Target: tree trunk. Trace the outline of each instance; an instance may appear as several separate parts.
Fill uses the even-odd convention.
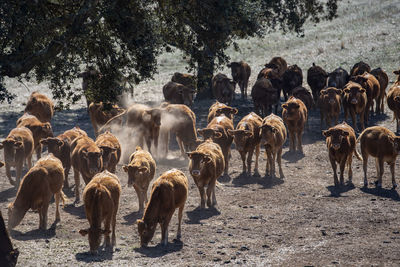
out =
[[[196,99],[209,99],[214,98],[211,87],[212,87],[212,83],[211,81],[213,76],[214,66],[214,55],[207,46],[201,53],[202,54],[201,59],[200,57],[198,61],[197,80],[197,85],[198,91]]]

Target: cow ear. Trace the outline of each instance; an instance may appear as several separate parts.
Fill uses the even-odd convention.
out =
[[[125,172],[128,172],[129,168],[129,165],[123,165],[122,167]]]
[[[350,91],[350,89],[346,88],[344,89],[343,90],[344,93],[349,93]]]
[[[363,88],[361,88],[360,91],[361,93],[365,93],[367,91]]]
[[[198,129],[197,132],[199,135],[203,136],[204,130],[202,129]]]
[[[285,109],[287,109],[288,105],[285,103],[286,104],[282,104],[281,107]]]
[[[49,129],[51,129],[51,124],[48,122],[47,121],[44,125],[44,128]]]
[[[82,151],[82,153],[83,157],[87,158],[88,156],[88,152],[86,151]]]
[[[79,233],[83,236],[86,236],[88,233],[88,229],[82,229],[80,231],[79,229]]]
[[[331,134],[332,133],[328,130],[324,130],[323,132],[322,130],[322,134],[326,137],[329,137]]]
[[[41,139],[40,142],[42,145],[48,145],[48,141],[47,138],[45,139]]]
[[[14,143],[14,147],[19,148],[21,148],[23,146],[23,142],[21,141],[17,141]]]
[[[101,231],[102,234],[107,235],[111,233],[111,230],[107,230],[103,229]]]
[[[253,135],[253,133],[249,131],[246,131],[245,134],[247,137],[252,137]]]
[[[277,133],[278,131],[279,130],[274,127],[271,127],[271,131],[274,133]]]
[[[231,113],[233,114],[237,114],[238,113],[238,109],[237,108],[233,108]]]
[[[336,93],[341,95],[343,93],[341,89],[335,89],[335,91]]]
[[[64,141],[57,139],[57,145],[61,147],[62,146],[64,145]]]
[[[145,167],[141,167],[137,169],[141,172],[145,172],[148,171],[148,168],[144,166]]]
[[[191,158],[192,157],[192,153],[194,152],[186,152],[186,156],[187,154],[188,158]]]
[[[393,74],[400,75],[400,70],[397,70],[392,72],[395,73]]]
[[[228,129],[227,131],[228,135],[233,137],[234,135],[234,130]]]
[[[222,137],[222,133],[220,132],[214,132],[213,135],[214,138],[218,138],[217,139]]]
[[[345,131],[341,133],[343,134],[341,135],[345,136],[349,136],[349,132]]]
[[[0,161],[0,168],[4,166],[6,164],[2,161]]]
[[[326,95],[327,93],[327,91],[325,90],[321,90],[320,93],[322,95]]]
[[[207,154],[203,156],[203,162],[206,163],[207,163],[211,161],[211,159],[210,155]]]
[[[400,102],[400,97],[399,96],[395,96],[394,99],[394,101],[399,102]]]

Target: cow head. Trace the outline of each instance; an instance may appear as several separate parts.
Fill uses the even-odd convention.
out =
[[[135,184],[137,180],[143,180],[140,178],[148,174],[150,171],[148,167],[139,165],[123,165],[123,170],[128,173],[128,186],[130,187],[134,185],[132,184]]]
[[[145,110],[146,114],[150,115],[150,121],[152,122],[153,126],[154,127],[159,128],[161,125],[161,120],[162,110],[159,108],[152,108],[152,109]]]
[[[190,172],[193,177],[196,178],[200,176],[201,172],[205,167],[206,169],[205,165],[211,161],[211,158],[209,154],[204,153],[196,151],[192,152],[187,152],[187,154],[190,160],[189,167],[190,165]]]
[[[282,104],[283,112],[285,112],[283,115],[285,119],[290,120],[295,120],[298,118],[299,114],[300,105],[296,100],[298,99],[291,97],[286,103]]]
[[[359,84],[364,88],[367,88],[368,84],[367,85],[368,80],[368,76],[364,74],[363,75],[359,75],[351,77],[350,80],[351,81],[352,81]]]
[[[41,139],[54,136],[53,133],[51,125],[49,122],[45,122],[47,123],[43,123],[36,125],[32,125],[30,128],[33,134],[33,136],[40,136],[40,140]]]
[[[82,151],[82,153],[83,157],[86,162],[88,169],[89,173],[92,175],[94,175],[102,171],[103,167],[102,154],[103,154],[102,150],[99,149],[99,151]]]
[[[117,148],[103,145],[100,145],[99,147],[101,151],[102,155],[103,166],[103,170],[106,170],[108,167],[108,163],[110,162],[111,156],[113,153],[117,151]]]
[[[247,143],[248,139],[253,137],[253,133],[251,131],[247,130],[243,130],[239,129],[240,130],[228,130],[228,134],[232,136],[234,140],[236,147],[236,148],[238,151],[242,151],[244,150]]]
[[[86,229],[82,229],[78,232],[83,236],[89,235],[88,236],[90,251],[93,254],[97,254],[97,251],[100,245],[102,235],[109,234],[112,232],[110,230],[106,230],[99,228],[91,228],[93,227]]]
[[[342,90],[331,87],[328,88],[320,91],[320,98],[323,102],[321,103],[326,104],[333,105],[338,103],[338,101],[337,96],[341,96],[342,92]]]
[[[49,153],[53,153],[56,157],[59,157],[60,155],[61,150],[64,145],[66,141],[64,140],[60,140],[59,138],[55,137],[49,137],[44,139],[43,139],[39,142],[43,145],[49,146],[48,147],[48,151]]]
[[[275,136],[279,131],[277,128],[272,125],[266,124],[265,124],[260,127],[260,131],[261,141],[260,140],[261,145],[265,145],[270,144],[276,142],[274,141]]]
[[[398,104],[396,105],[400,105],[400,97],[399,96],[395,96],[393,100]]]
[[[222,133],[214,129],[208,128],[202,128],[204,129],[199,129],[198,128],[197,133],[202,136],[204,140],[211,139],[216,140],[214,139],[218,139],[222,137]]]
[[[396,83],[399,83],[400,81],[400,70],[396,70],[392,72],[396,75],[397,75],[397,78]]]
[[[389,136],[389,140],[392,144],[393,148],[397,154],[400,154],[400,136],[397,136],[393,137]]]
[[[19,225],[23,218],[26,212],[25,210],[14,206],[14,203],[10,203],[8,206],[8,229],[12,229]]]
[[[329,87],[341,88],[348,82],[349,78],[348,72],[341,68],[339,68],[328,74],[328,87]]]
[[[219,116],[223,114],[228,118],[233,119],[235,114],[239,113],[237,108],[233,108],[228,106],[225,107],[222,107],[217,109],[216,112],[216,116]]]
[[[230,68],[231,68],[232,76],[235,81],[238,81],[240,79],[241,73],[241,63],[239,62],[231,62],[231,63],[226,66]]]
[[[153,237],[156,229],[157,223],[148,223],[141,219],[138,219],[137,221],[139,236],[140,234],[140,243],[142,247],[146,247]]]
[[[12,164],[14,164],[16,159],[15,158],[16,152],[22,150],[23,150],[24,146],[23,142],[21,141],[16,140],[13,138],[8,137],[0,143],[0,149],[3,148],[4,150],[4,158],[5,162]]]
[[[268,67],[267,67],[261,70],[258,75],[257,78],[258,79],[262,77],[268,79],[272,80],[275,79],[280,79],[279,70],[276,66],[277,65],[272,64],[276,68]],[[266,64],[266,66],[269,65],[267,66],[272,65],[270,64]]]
[[[342,129],[333,127],[334,128],[331,128],[322,132],[323,134],[327,139],[330,138],[331,142],[331,147],[335,150],[339,150],[343,141],[343,139],[348,137],[349,136],[349,132]]]
[[[193,102],[195,94],[195,90],[186,86],[183,85],[178,87],[177,92],[180,96],[182,100],[183,104],[184,104],[190,107],[193,105]]]
[[[366,94],[366,90],[363,88],[358,84],[353,82],[346,85],[346,87],[343,91],[343,92],[348,100],[350,104],[358,104],[359,101],[362,96],[362,94]]]

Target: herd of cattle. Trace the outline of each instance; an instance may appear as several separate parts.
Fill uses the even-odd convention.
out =
[[[144,213],[143,218],[137,221],[141,245],[145,246],[152,239],[158,222],[162,229],[162,244],[168,243],[168,225],[175,210],[179,207],[177,239],[181,237],[181,222],[183,209],[188,195],[188,181],[183,172],[173,169],[164,173],[153,183],[149,201],[147,197],[148,187],[155,174],[157,164],[153,157],[158,154],[158,140],[166,146],[162,156],[167,156],[170,136],[175,134],[182,156],[189,159],[188,169],[199,191],[201,208],[216,206],[215,186],[220,175],[228,175],[231,146],[233,142],[242,159],[244,173],[259,175],[258,164],[261,146],[265,147],[267,157],[266,176],[275,177],[275,160],[278,164],[280,178],[284,177],[281,162],[283,145],[289,136],[289,151],[303,153],[302,137],[310,109],[319,107],[321,116],[321,128],[324,120],[329,128],[334,119],[336,125],[322,132],[325,137],[334,174],[334,182],[336,186],[344,184],[344,169],[348,165],[348,176],[350,183],[352,178],[352,155],[363,161],[364,185],[368,187],[367,174],[367,162],[369,156],[375,157],[378,177],[377,188],[382,186],[383,162],[390,164],[393,188],[397,187],[394,174],[395,161],[400,149],[400,138],[384,127],[375,126],[365,129],[376,103],[375,113],[383,113],[385,96],[399,128],[400,108],[400,71],[393,71],[398,77],[387,93],[388,75],[380,68],[372,70],[365,62],[356,63],[349,73],[341,67],[329,73],[314,64],[307,72],[307,81],[313,93],[302,87],[303,77],[302,70],[296,65],[288,66],[283,58],[275,57],[261,70],[251,91],[255,111],[243,117],[234,128],[233,119],[238,109],[230,106],[234,98],[235,84],[239,84],[242,97],[247,99],[247,87],[251,70],[248,64],[241,62],[234,62],[228,65],[232,70],[233,80],[220,73],[212,78],[212,90],[217,101],[209,108],[208,125],[202,129],[196,129],[196,115],[191,109],[195,92],[195,81],[192,75],[176,73],[163,89],[166,102],[154,108],[135,103],[126,109],[114,105],[102,103],[92,103],[87,107],[97,140],[91,139],[78,125],[54,138],[50,122],[55,110],[52,101],[44,95],[37,92],[32,93],[27,103],[24,115],[17,120],[17,125],[0,144],[0,149],[4,150],[4,163],[0,161],[0,167],[5,166],[7,176],[11,184],[18,187],[16,198],[8,207],[8,228],[12,229],[20,223],[28,209],[39,211],[39,229],[46,229],[48,207],[53,194],[56,201],[56,220],[60,220],[59,202],[66,199],[62,189],[69,186],[68,178],[69,170],[73,168],[75,187],[75,201],[80,202],[80,175],[86,184],[83,193],[83,200],[90,227],[79,232],[89,237],[90,252],[97,252],[103,234],[106,247],[115,245],[115,230],[121,187],[118,177],[114,174],[121,157],[122,146],[117,136],[120,129],[128,129],[128,138],[137,140],[136,150],[130,155],[128,164],[121,167],[128,174],[128,186],[133,186],[138,196],[139,212]],[[342,107],[347,121],[349,111],[352,117],[353,128],[346,123],[337,124]],[[285,100],[281,117],[276,114],[282,90]],[[356,114],[360,115],[359,123],[363,131],[356,140],[357,127]],[[8,238],[8,255],[17,254]],[[42,146],[47,146],[49,154],[41,158]],[[32,155],[35,150],[37,158],[36,164],[32,167]],[[22,171],[24,163],[29,170],[22,179]],[[10,167],[15,167],[15,181],[12,177]],[[357,152],[356,145],[359,141],[361,148],[361,155]],[[338,163],[340,168],[340,182],[336,172]],[[265,115],[270,113],[275,105],[275,114]],[[255,151],[254,169],[251,168]],[[146,142],[147,150],[142,149]]]

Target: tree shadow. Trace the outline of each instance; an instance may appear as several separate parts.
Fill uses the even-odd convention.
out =
[[[85,213],[84,206],[83,204],[79,206],[75,206],[74,204],[69,204],[64,206],[64,211],[72,215],[81,219],[85,219],[86,217]]]
[[[143,247],[135,248],[134,250],[139,253],[151,258],[156,258],[161,257],[168,254],[180,251],[183,247],[183,242],[179,240],[174,239],[172,244],[170,241],[165,247],[160,244],[155,245],[157,246],[151,247]]]
[[[333,186],[333,185],[325,187],[330,191],[330,193],[329,197],[342,197],[341,194],[348,192],[356,188],[352,182],[348,182],[344,185],[338,186]]]
[[[121,224],[128,225],[133,225],[136,221],[138,219],[142,218],[143,214],[143,213],[138,212],[140,211],[137,211],[133,212],[124,216],[123,217],[126,222],[124,222]]]
[[[291,163],[293,163],[297,162],[303,158],[305,157],[304,153],[301,153],[297,151],[295,152],[291,152],[287,151],[282,155],[282,159],[284,159]]]
[[[11,236],[15,239],[21,241],[33,240],[42,239],[49,239],[55,236],[56,232],[56,226],[58,222],[59,221],[54,221],[50,227],[46,230],[38,229],[31,230],[27,232],[24,233],[17,230],[11,230],[9,231]]]
[[[400,201],[400,197],[398,193],[395,189],[374,188],[372,188],[362,187],[360,190],[365,193],[371,194],[380,197],[389,198],[396,201]]]
[[[93,254],[89,252],[80,252],[75,254],[75,257],[77,261],[89,263],[92,262],[101,262],[105,260],[112,260],[113,258],[113,249],[109,249],[102,246],[99,250],[97,254]]]
[[[210,218],[214,216],[217,216],[221,214],[216,208],[212,207],[207,209],[203,209],[199,207],[198,207],[191,211],[187,211],[186,213],[189,219],[190,220],[186,220],[185,223],[192,224],[201,224],[201,220],[205,220]]]

